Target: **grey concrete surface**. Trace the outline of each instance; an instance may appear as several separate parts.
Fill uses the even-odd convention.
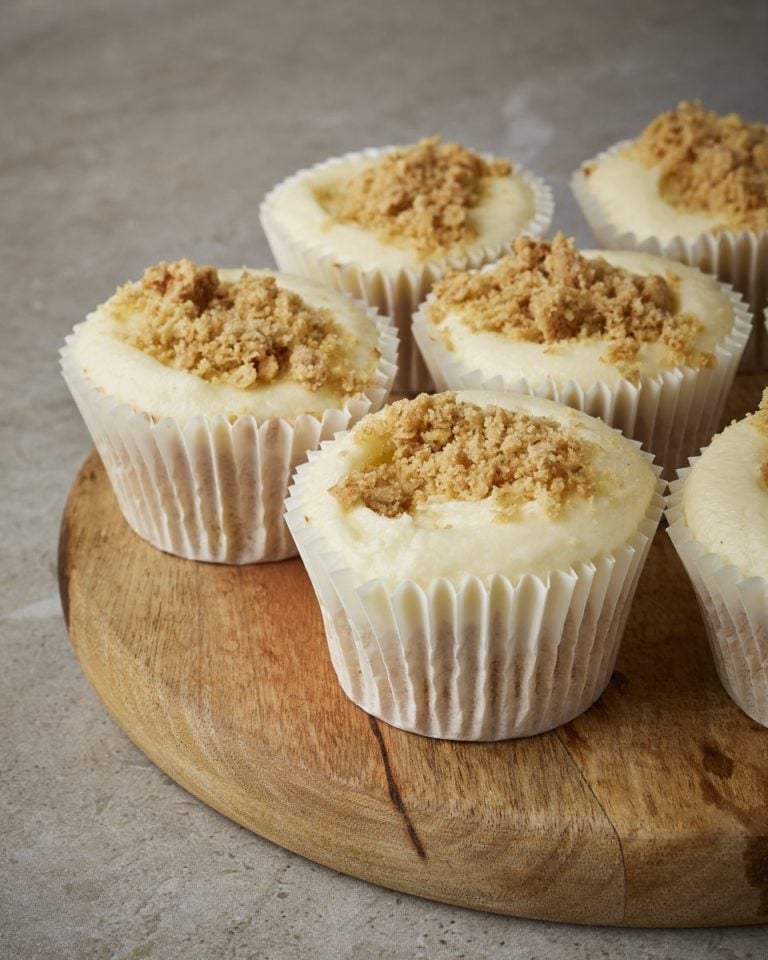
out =
[[[685,958],[733,960],[768,956],[768,928],[638,931],[583,928],[478,914],[375,888],[304,861],[227,822],[169,781],[137,751],[106,714],[77,667],[60,614],[55,584],[56,532],[69,485],[90,443],[57,371],[56,350],[71,326],[122,282],[158,259],[185,255],[216,264],[270,263],[257,220],[257,202],[274,182],[301,166],[348,149],[411,140],[432,131],[519,159],[548,178],[557,192],[556,225],[584,240],[587,232],[566,189],[568,174],[581,159],[640,128],[649,117],[686,96],[766,121],[768,7],[765,3],[659,2],[482,2],[391,0],[387,3],[142,0],[6,0],[0,7],[0,150],[2,337],[0,432],[0,502],[2,665],[0,672],[0,954],[3,960],[186,958],[527,958]]]

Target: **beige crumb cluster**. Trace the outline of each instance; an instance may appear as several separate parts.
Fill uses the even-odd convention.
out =
[[[395,244],[409,241],[421,255],[428,255],[473,240],[476,234],[468,214],[483,198],[489,177],[508,177],[512,169],[509,162],[501,160],[489,162],[459,144],[441,142],[439,137],[429,137],[409,147],[394,149],[349,184],[342,193],[320,196],[321,203],[339,220],[355,224],[375,232],[382,240]]]
[[[722,218],[721,228],[759,230],[768,228],[768,126],[761,123],[747,123],[734,113],[724,116],[705,110],[699,102],[681,102],[676,109],[665,112],[651,122],[631,148],[632,155],[647,166],[659,166],[661,170],[659,189],[662,197],[673,206],[687,212],[709,212]]]
[[[768,387],[763,393],[757,412],[749,418],[751,423],[759,432],[768,438]],[[764,460],[759,466],[759,472],[761,481],[764,487],[768,489],[768,460]]]
[[[616,365],[624,377],[637,381],[639,349],[644,342],[661,342],[666,348],[665,362],[671,366],[683,364],[707,367],[715,362],[712,354],[695,350],[694,340],[702,325],[692,314],[678,313],[674,279],[654,275],[642,276],[609,264],[604,258],[588,259],[577,252],[573,241],[558,233],[551,243],[526,237],[516,239],[512,253],[500,260],[492,269],[475,272],[454,272],[434,287],[435,300],[428,314],[437,325],[457,304],[472,304],[461,319],[471,330],[496,332],[514,339],[545,344],[587,339],[612,340],[601,359]]]
[[[122,286],[110,302],[110,307],[129,319],[124,331],[125,341],[167,365],[210,381],[246,389],[287,377],[313,390],[332,385],[349,395],[369,384],[348,366],[349,337],[337,324],[330,311],[309,306],[300,296],[279,286],[274,277],[244,273],[233,282],[222,281],[214,267],[198,266],[186,259],[147,268],[140,283]]]
[[[378,447],[375,461],[360,470],[351,472],[330,491],[345,509],[361,504],[386,517],[398,517],[434,496],[450,500],[479,501],[493,495],[501,518],[510,518],[521,505],[536,500],[549,516],[556,517],[570,496],[588,497],[595,491],[594,444],[565,434],[556,420],[493,406],[483,407],[459,401],[454,394],[447,393],[398,401],[359,429],[360,442],[372,441]]]

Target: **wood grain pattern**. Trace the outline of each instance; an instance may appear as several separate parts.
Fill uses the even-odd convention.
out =
[[[595,707],[570,724],[539,737],[488,745],[434,741],[401,732],[367,716],[344,697],[330,667],[319,611],[299,560],[237,568],[200,564],[163,555],[134,535],[121,517],[96,453],[88,458],[75,483],[62,525],[59,572],[70,634],[84,671],[114,718],[142,750],[172,778],[215,809],[270,840],[335,869],[391,888],[447,902],[517,916],[585,923],[666,926],[768,922],[768,733],[732,705],[716,678],[695,599],[665,532],[660,531],[645,569],[612,683]],[[741,376],[731,399],[729,418],[755,406],[764,378]]]

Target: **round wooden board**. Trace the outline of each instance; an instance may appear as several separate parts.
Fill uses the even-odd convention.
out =
[[[717,681],[694,597],[666,534],[660,529],[640,584],[615,674],[604,696],[584,715],[548,735],[493,744],[442,742],[407,734],[369,717],[346,699],[335,681],[314,596],[299,560],[237,568],[196,563],[164,555],[139,539],[123,520],[95,452],[80,470],[64,515],[60,547],[62,597],[73,644],[87,677],[119,725],[162,770],[201,800],[263,837],[337,870],[390,888],[458,905],[526,917],[584,923],[642,926],[685,926],[757,923],[768,921],[768,732],[737,710]],[[754,408],[763,377],[740,377],[729,413]]]

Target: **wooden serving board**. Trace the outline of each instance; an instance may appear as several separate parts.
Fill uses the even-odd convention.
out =
[[[743,924],[768,921],[768,732],[738,710],[717,681],[693,593],[668,538],[660,529],[641,581],[615,673],[605,695],[584,715],[553,732],[524,740],[487,744],[441,742],[407,734],[369,717],[345,698],[334,678],[315,597],[299,560],[237,568],[196,563],[164,555],[139,539],[123,521],[98,457],[93,452],[77,477],[63,520],[60,548],[62,598],[73,644],[86,675],[119,725],[162,770],[201,800],[263,837],[342,872],[408,893],[478,909],[541,919],[614,925],[667,926]],[[739,378],[728,415],[755,407],[764,378],[756,375]]]

